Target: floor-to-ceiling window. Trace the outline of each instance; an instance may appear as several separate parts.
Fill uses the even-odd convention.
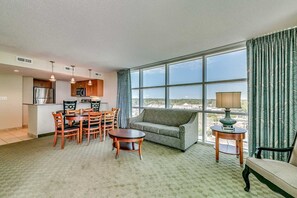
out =
[[[159,65],[131,70],[132,88],[132,115],[135,116],[139,114],[143,108],[164,108],[193,109],[199,111],[199,127],[198,129],[199,141],[210,143],[214,143],[214,138],[211,134],[210,125],[219,124],[219,119],[224,117],[224,109],[216,108],[215,103],[215,92],[241,91],[241,104],[242,108],[238,109],[231,109],[231,117],[237,120],[236,126],[247,129],[248,120],[247,113],[247,75],[246,50],[241,48],[227,51],[221,51],[215,54],[211,53],[198,56],[173,62],[169,62]],[[224,141],[228,144],[235,144],[231,141]],[[244,146],[247,150],[247,145],[245,142]]]

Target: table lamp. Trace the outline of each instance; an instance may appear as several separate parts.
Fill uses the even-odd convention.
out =
[[[220,121],[223,125],[224,128],[229,129],[233,129],[233,126],[236,122],[236,120],[232,119],[230,116],[230,108],[241,108],[241,92],[216,92],[216,107],[221,108],[225,108],[225,118],[220,119]]]

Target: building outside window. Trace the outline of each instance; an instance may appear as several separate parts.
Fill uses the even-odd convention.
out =
[[[246,49],[237,49],[230,51],[224,51],[214,54],[204,54],[199,57],[173,62],[169,62],[164,64],[151,67],[137,69],[131,70],[132,98],[132,116],[136,116],[141,112],[143,108],[164,108],[187,109],[197,110],[199,118],[198,131],[199,141],[209,143],[214,143],[214,138],[211,133],[210,126],[220,124],[219,120],[225,116],[224,109],[216,108],[215,103],[215,93],[220,92],[241,91],[241,104],[242,108],[238,109],[231,109],[231,117],[238,121],[235,126],[248,129],[247,102],[247,72]],[[224,143],[234,145],[235,141],[225,140],[220,140]],[[247,138],[248,134],[246,134],[246,138],[244,142],[244,149],[247,149]]]

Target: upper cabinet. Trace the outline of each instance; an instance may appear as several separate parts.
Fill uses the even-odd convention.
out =
[[[93,96],[102,97],[103,95],[103,90],[104,84],[103,80],[92,80],[92,86],[90,86],[88,85],[88,81],[79,81],[74,84],[71,84],[71,96],[76,96],[76,89],[79,88],[85,88],[86,90],[86,96]]]
[[[95,96],[102,97],[103,95],[103,80],[92,80],[92,86],[88,86],[87,84],[88,80],[86,83],[86,96]]]
[[[52,87],[52,82],[43,80],[35,79],[33,81],[33,85],[34,87],[47,88],[52,88],[53,86]]]

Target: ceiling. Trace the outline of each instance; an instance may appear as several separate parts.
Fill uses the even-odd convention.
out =
[[[49,0],[39,1],[34,0],[18,1],[10,1],[0,0],[0,50],[27,56],[28,57],[55,61],[67,65],[75,64],[80,67],[91,68],[101,72],[106,72],[138,66],[210,49],[246,40],[257,36],[297,25],[297,0],[282,1],[278,0],[251,0],[247,1],[225,0],[150,0],[90,0],[86,1],[74,0],[53,1]]]
[[[50,76],[53,73],[45,71],[36,69],[27,68],[15,66],[0,64],[0,74],[5,74],[5,75],[9,74],[13,74],[22,76],[33,77],[36,79],[48,80]],[[55,71],[54,75],[57,80],[68,81],[70,81],[71,77],[71,75],[64,74],[56,72]],[[80,76],[75,75],[75,79],[76,81],[89,80],[89,78],[85,78]],[[17,72],[15,71],[16,69],[17,71]]]

